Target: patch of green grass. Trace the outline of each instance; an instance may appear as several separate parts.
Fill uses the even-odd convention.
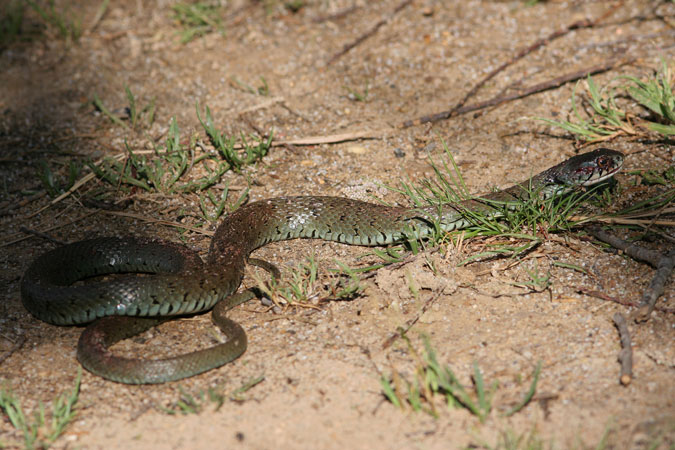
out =
[[[226,211],[232,212],[245,203],[248,197],[249,190],[248,186],[233,204],[229,205],[227,203],[229,195],[229,185],[226,185],[222,191],[220,197],[218,197],[210,190],[206,191],[206,195],[199,193],[200,209],[204,219],[210,222],[217,222]],[[213,208],[209,208],[206,203],[207,198]]]
[[[270,89],[268,84],[266,80],[263,76],[260,76],[260,80],[261,84],[256,88],[244,82],[233,76],[230,79],[233,86],[244,92],[255,95],[266,96],[270,96]]]
[[[33,413],[32,418],[26,415],[20,402],[9,389],[0,388],[0,407],[10,424],[23,434],[24,446],[27,449],[39,448],[46,449],[62,434],[67,426],[76,415],[76,405],[79,397],[81,377],[81,369],[78,369],[74,387],[69,393],[62,394],[53,400],[51,420],[47,420],[44,404],[40,402],[38,410]]]
[[[61,9],[56,8],[54,0],[47,0],[43,6],[40,1],[26,0],[26,3],[36,12],[46,25],[56,30],[59,36],[63,39],[71,41],[78,41],[82,34],[82,23],[81,18],[77,17],[69,8]]]
[[[115,158],[107,158],[101,163],[97,165],[92,163],[88,164],[97,177],[117,187],[134,186],[149,192],[157,191],[166,194],[196,192],[204,190],[216,184],[224,173],[231,168],[229,164],[223,161],[216,161],[216,167],[212,168],[206,161],[215,159],[212,155],[206,154],[196,155],[195,147],[192,142],[187,148],[181,142],[180,131],[174,118],[171,122],[165,143],[163,147],[155,147],[152,157],[148,158],[145,154],[138,155],[127,145],[127,157],[122,161]],[[200,164],[206,174],[189,177],[192,168]]]
[[[364,103],[368,101],[369,91],[369,83],[367,80],[364,89],[360,92],[347,86],[343,86],[348,92],[348,96],[347,96],[350,100],[360,102],[364,102]]]
[[[289,0],[291,1],[286,1],[284,4],[285,8],[292,12],[292,13],[296,13],[300,11],[306,4],[307,3],[303,0]]]
[[[19,40],[21,35],[25,10],[24,2],[20,0],[12,0],[7,2],[2,11],[2,16],[0,16],[0,50],[14,41]]]
[[[39,168],[37,172],[37,175],[48,195],[53,198],[65,192],[72,187],[77,180],[81,172],[82,164],[76,160],[69,160],[67,167],[68,174],[65,182],[62,182],[57,179],[57,175],[53,172],[48,162],[44,159],[39,161]]]
[[[219,2],[198,2],[194,3],[180,2],[171,6],[176,22],[183,28],[179,33],[181,43],[185,44],[196,38],[201,37],[209,33],[218,32],[224,35],[225,31],[221,21],[222,7]]]
[[[187,392],[179,385],[180,398],[167,407],[159,408],[164,412],[171,415],[180,414],[185,415],[198,414],[204,411],[208,405],[212,405],[214,411],[218,411],[223,405],[227,401],[241,402],[245,401],[244,394],[264,380],[265,376],[259,376],[251,379],[238,388],[229,393],[225,393],[222,388],[209,388],[206,392],[202,390],[195,394],[191,394]]]
[[[337,299],[341,300],[352,299],[358,295],[363,289],[358,271],[337,260],[334,261],[338,267],[326,271],[322,271],[314,255],[313,255],[290,270],[290,276],[279,279],[273,278],[267,281],[254,272],[253,276],[261,292],[278,306],[284,305],[311,306],[325,299]],[[327,271],[331,282],[324,281]]]
[[[620,136],[642,136],[649,132],[653,132],[664,137],[675,135],[675,100],[672,89],[675,79],[668,62],[663,61],[659,71],[645,80],[630,76],[623,76],[618,78],[629,82],[617,87],[607,86],[599,89],[590,74],[587,79],[588,98],[586,103],[590,108],[587,119],[582,118],[577,106],[576,95],[579,84],[575,87],[571,100],[575,120],[559,121],[546,118],[537,118],[540,120],[570,132],[578,139],[590,142],[604,141]],[[631,98],[637,104],[637,109],[627,102],[618,103],[617,98]]]
[[[235,172],[239,172],[241,168],[251,164],[263,158],[269,151],[274,134],[270,132],[268,138],[256,137],[251,137],[255,144],[251,144],[243,133],[240,134],[239,140],[242,147],[240,151],[236,148],[237,140],[236,136],[228,136],[216,128],[209,107],[205,107],[205,116],[203,120],[199,110],[199,105],[197,105],[197,116],[200,122],[211,142],[222,157]]]
[[[130,104],[125,108],[128,116],[129,125],[107,108],[95,92],[93,99],[94,106],[106,116],[110,120],[115,124],[127,130],[136,129],[142,124],[149,127],[154,123],[155,113],[155,98],[153,97],[150,102],[141,108],[137,103],[136,97],[125,83],[124,87],[127,99]]]
[[[383,394],[392,404],[404,410],[409,408],[416,412],[423,411],[435,417],[439,416],[437,399],[442,399],[444,404],[449,408],[462,408],[466,409],[478,418],[481,422],[485,422],[492,410],[492,399],[499,385],[496,381],[487,387],[480,369],[475,362],[472,379],[473,385],[471,389],[465,387],[458,379],[449,366],[441,365],[438,361],[434,350],[427,336],[422,336],[424,350],[421,354],[415,350],[410,340],[404,333],[400,333],[417,362],[414,377],[408,380],[397,371],[393,371],[390,377],[382,376],[380,380]],[[535,393],[541,368],[540,362],[535,369],[532,378],[532,382],[528,391],[520,402],[503,415],[510,416],[522,410],[531,400]]]
[[[510,429],[500,432],[496,442],[492,445],[484,441],[477,445],[474,444],[466,448],[467,450],[470,448],[474,449],[478,448],[488,450],[538,450],[551,449],[555,448],[552,441],[547,442],[539,436],[535,428],[528,432],[518,433]]]
[[[238,172],[244,167],[257,161],[267,154],[271,144],[272,136],[264,140],[255,137],[256,144],[251,144],[242,133],[239,139],[221,132],[215,127],[210,109],[206,106],[206,119],[202,120],[201,116],[197,113],[207,135],[216,149],[217,153],[205,151],[197,144],[194,135],[186,145],[182,139],[176,120],[172,118],[164,145],[155,147],[151,156],[133,150],[127,145],[127,157],[122,160],[118,158],[107,158],[100,164],[88,164],[97,177],[119,188],[130,186],[140,188],[148,192],[158,191],[165,194],[201,192],[208,189],[220,181],[223,174],[231,170]],[[206,195],[215,207],[215,211],[207,212],[206,199],[202,196],[200,205],[207,221],[218,217],[223,213],[225,203],[223,198],[218,199],[212,192]],[[245,196],[238,203],[244,200]]]

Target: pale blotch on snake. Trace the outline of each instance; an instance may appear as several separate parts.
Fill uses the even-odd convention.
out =
[[[548,198],[561,195],[579,187],[598,183],[614,175],[622,167],[623,155],[615,150],[599,149],[569,159],[525,181],[512,187],[458,203],[419,209],[383,206],[345,198],[312,196],[272,198],[245,205],[223,219],[212,240],[206,264],[194,252],[180,245],[156,239],[134,238],[99,238],[77,242],[52,250],[33,261],[22,279],[21,290],[24,307],[40,320],[59,325],[83,324],[94,321],[81,335],[76,356],[86,369],[107,379],[130,384],[159,383],[181,379],[218,367],[239,357],[247,347],[246,334],[240,325],[226,317],[227,310],[253,297],[247,293],[234,295],[241,282],[249,253],[270,242],[299,238],[313,238],[367,246],[386,245],[403,240],[408,229],[415,228],[422,238],[431,234],[437,222],[445,232],[468,226],[467,211],[494,216],[503,214],[504,205],[527,199],[532,193]],[[109,347],[120,340],[133,336],[174,316],[206,311],[213,308],[213,320],[228,337],[228,341],[207,349],[166,359],[148,360],[124,358],[113,355]],[[77,285],[72,284],[79,280],[105,274],[136,272],[156,274],[144,277],[130,275],[115,277],[111,280]]]

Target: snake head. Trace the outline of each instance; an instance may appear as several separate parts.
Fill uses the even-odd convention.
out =
[[[556,183],[563,184],[569,186],[590,186],[601,182],[615,175],[621,168],[623,164],[624,156],[621,152],[605,148],[601,148],[587,153],[575,156],[560,164],[550,169],[550,175],[552,180]]]

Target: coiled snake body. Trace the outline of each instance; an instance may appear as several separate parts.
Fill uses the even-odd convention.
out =
[[[249,299],[250,295],[234,295],[242,280],[248,256],[253,250],[270,242],[296,238],[315,238],[357,245],[384,245],[400,241],[412,227],[423,237],[432,232],[435,222],[444,232],[466,227],[469,223],[466,212],[499,216],[503,211],[502,205],[525,199],[533,193],[547,197],[560,195],[577,187],[595,184],[614,175],[622,166],[623,154],[607,149],[599,149],[570,159],[512,187],[455,204],[417,209],[383,206],[345,198],[312,196],[275,198],[252,203],[240,208],[223,219],[213,238],[206,263],[195,253],[182,246],[161,240],[134,238],[101,238],[81,241],[55,249],[37,258],[26,271],[21,286],[23,305],[36,317],[52,324],[67,325],[96,321],[84,330],[78,344],[78,359],[89,371],[114,381],[137,384],[166,382],[191,376],[222,365],[240,356],[247,348],[246,334],[240,325],[224,316],[227,310]],[[173,316],[204,311],[213,308],[213,320],[229,338],[227,342],[207,349],[167,359],[144,360],[116,357],[108,348],[117,341],[133,336]],[[153,277],[121,276],[111,280],[72,286],[76,281],[98,275],[128,272],[154,273]]]

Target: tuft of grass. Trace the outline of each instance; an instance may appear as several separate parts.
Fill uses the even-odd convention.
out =
[[[233,204],[227,206],[227,200],[229,196],[229,184],[226,184],[219,198],[210,190],[206,191],[206,198],[203,193],[199,194],[200,209],[202,213],[202,217],[208,221],[213,223],[218,221],[223,214],[227,211],[231,212],[235,210],[245,203],[248,197],[249,190],[248,186]],[[209,208],[206,204],[206,199],[213,205],[213,208]]]
[[[183,29],[178,33],[182,44],[188,43],[196,38],[201,37],[214,32],[219,32],[224,36],[225,32],[221,19],[222,7],[219,2],[198,2],[194,3],[180,2],[171,6],[176,21]]]
[[[292,305],[308,307],[313,307],[317,303],[326,299],[347,300],[352,299],[359,295],[363,289],[359,275],[359,270],[351,268],[343,262],[334,259],[337,268],[327,269],[331,281],[325,282],[325,271],[322,271],[314,255],[313,255],[290,270],[290,276],[277,279],[273,277],[268,281],[263,280],[255,271],[253,275],[261,292],[278,306],[285,305]]]
[[[215,126],[208,105],[204,121],[197,110],[197,115],[217,153],[205,151],[202,145],[198,145],[194,136],[186,144],[182,138],[176,120],[172,117],[164,146],[155,146],[150,158],[144,153],[136,152],[126,145],[127,157],[122,160],[118,158],[107,158],[100,164],[87,163],[97,177],[119,188],[130,187],[140,188],[148,192],[158,191],[165,194],[180,193],[189,193],[205,191],[220,181],[223,175],[230,170],[240,172],[244,167],[260,160],[270,149],[272,138],[271,133],[267,139],[253,138],[257,144],[251,144],[242,133],[239,139],[221,132]],[[200,206],[206,220],[217,219],[223,213],[228,189],[224,189],[220,199],[212,193],[208,193],[207,197],[215,207],[214,211],[208,211],[205,198],[200,196]],[[132,101],[130,108],[132,121],[137,121],[140,114],[151,114],[145,107],[140,113],[136,112],[135,102]],[[236,202],[240,205],[245,199],[245,195]],[[129,99],[134,100],[131,92],[127,89]],[[118,118],[107,112],[112,121]],[[120,121],[121,126],[127,126]]]
[[[423,411],[436,418],[439,416],[436,399],[440,398],[450,408],[462,408],[466,409],[478,418],[482,424],[492,412],[492,399],[499,386],[495,380],[489,387],[484,381],[482,373],[478,365],[474,362],[474,370],[472,375],[473,389],[466,388],[458,379],[449,366],[441,365],[438,361],[434,350],[427,336],[422,335],[424,350],[421,355],[414,348],[405,333],[400,333],[417,362],[414,377],[410,381],[394,370],[390,377],[382,376],[380,380],[383,394],[392,404],[403,410],[410,408],[414,411]],[[533,375],[533,380],[528,391],[520,402],[504,415],[509,416],[521,411],[531,400],[535,393],[542,364],[538,363]]]
[[[215,127],[213,118],[210,109],[206,105],[203,120],[199,110],[199,106],[197,103],[197,116],[200,122],[211,142],[222,157],[235,172],[239,172],[244,166],[249,165],[263,158],[269,151],[274,134],[270,132],[268,138],[258,137],[251,137],[257,143],[252,145],[242,132],[240,135],[241,150],[236,149],[237,138],[233,136],[228,136]]]
[[[284,6],[285,8],[294,14],[300,11],[306,4],[307,3],[303,0],[292,0],[284,2]]]
[[[319,298],[321,288],[318,283],[319,267],[318,262],[313,254],[304,261],[290,271],[290,278],[279,280],[273,277],[270,281],[265,281],[257,274],[253,275],[261,292],[277,305],[309,305],[310,302]]]
[[[74,387],[70,392],[59,395],[53,402],[51,420],[47,420],[44,403],[40,402],[38,410],[34,412],[32,418],[26,415],[19,399],[15,397],[11,390],[4,388],[0,389],[0,407],[12,426],[23,434],[24,446],[27,449],[39,448],[46,449],[61,435],[77,413],[76,406],[79,397],[81,378],[81,369],[78,369]]]
[[[369,83],[367,80],[364,89],[360,92],[347,86],[344,86],[348,93],[347,97],[353,101],[360,102],[364,102],[364,103],[368,101],[369,91]]]
[[[54,0],[47,0],[44,6],[36,1],[30,0],[26,0],[27,5],[36,12],[47,26],[55,29],[58,35],[63,39],[74,42],[78,41],[82,34],[82,23],[81,18],[77,17],[69,8],[62,10],[56,8]]]
[[[22,31],[25,8],[24,2],[19,0],[11,0],[5,6],[0,17],[0,50],[11,43],[19,39]]]
[[[477,445],[474,444],[466,448],[478,448],[488,450],[541,450],[554,448],[553,441],[546,442],[537,432],[536,428],[532,428],[529,432],[518,433],[510,429],[500,432],[496,442],[492,445],[484,441]]]
[[[125,109],[128,119],[129,125],[105,106],[103,102],[95,92],[92,103],[102,113],[113,123],[127,130],[139,128],[143,120],[148,128],[153,125],[155,117],[155,103],[156,99],[153,97],[150,102],[141,108],[138,106],[136,98],[128,86],[124,84],[125,93],[129,104]]]
[[[48,195],[53,198],[65,192],[73,186],[77,179],[81,171],[82,165],[78,160],[69,160],[67,169],[68,171],[68,175],[65,182],[61,182],[57,180],[57,177],[51,169],[49,163],[44,159],[39,161],[39,167],[37,173],[37,175]]]
[[[244,92],[255,95],[266,96],[270,96],[270,89],[266,79],[262,76],[258,77],[260,78],[261,85],[255,88],[233,76],[230,79],[232,86]]]
[[[266,378],[262,375],[251,379],[238,388],[229,393],[225,393],[222,387],[211,387],[205,391],[201,390],[195,394],[187,393],[182,386],[179,386],[180,395],[178,399],[167,407],[159,407],[165,414],[173,415],[179,414],[183,415],[198,414],[204,411],[208,405],[212,405],[212,411],[218,411],[227,400],[242,403],[246,397],[243,395]]]
[[[675,135],[675,98],[673,94],[672,87],[675,82],[675,77],[668,63],[663,60],[660,70],[645,80],[630,76],[623,76],[618,78],[629,82],[616,88],[609,86],[599,89],[590,75],[586,79],[588,94],[587,103],[590,108],[588,120],[583,118],[578,110],[576,95],[579,84],[574,89],[571,100],[575,120],[561,121],[544,118],[537,119],[570,132],[578,139],[590,142],[606,141],[619,136],[645,136],[649,131],[665,137]],[[616,100],[620,97],[629,97],[637,103],[638,111],[628,110],[629,105],[623,106]]]

